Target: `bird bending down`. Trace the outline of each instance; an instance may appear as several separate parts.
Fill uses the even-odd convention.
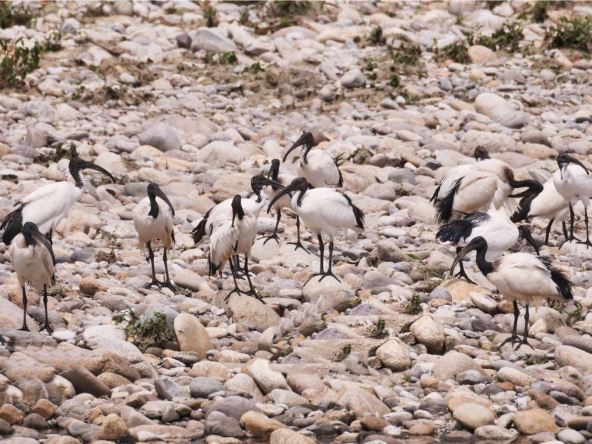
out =
[[[504,341],[500,346],[508,342],[528,344],[529,306],[550,298],[565,300],[573,299],[572,284],[562,272],[552,266],[549,261],[544,258],[525,253],[515,253],[503,256],[492,262],[487,259],[488,243],[482,236],[475,238],[458,253],[451,267],[451,274],[459,261],[471,251],[477,251],[477,265],[479,269],[489,282],[495,286],[503,297],[513,302],[514,312],[514,323],[511,337]],[[521,341],[517,334],[517,326],[519,314],[518,301],[526,306],[524,336]]]
[[[511,218],[512,222],[517,223],[523,221],[528,221],[532,218],[541,218],[549,220],[545,232],[545,245],[549,245],[549,238],[553,223],[557,219],[561,220],[566,242],[569,238],[564,219],[567,214],[569,203],[556,189],[552,176],[544,183],[542,192],[538,194],[533,194],[523,197],[519,203],[518,208]]]
[[[305,132],[300,137],[289,149],[284,156],[283,161],[285,162],[290,153],[297,148],[302,146],[301,155],[297,165],[297,172],[298,176],[306,178],[309,183],[314,187],[343,187],[343,177],[335,159],[325,152],[319,149],[311,149],[319,143],[320,136],[315,137],[312,132]]]
[[[364,214],[358,207],[354,205],[348,196],[332,188],[313,188],[304,177],[293,179],[292,183],[274,197],[267,210],[269,212],[275,202],[284,196],[292,193],[291,204],[292,209],[302,220],[307,227],[318,238],[320,254],[320,272],[313,276],[321,276],[321,281],[329,275],[339,281],[332,271],[332,261],[335,236],[343,229],[353,229],[358,231],[364,229]],[[323,269],[324,251],[323,235],[329,236],[329,259],[327,272]]]
[[[279,238],[277,235],[277,231],[281,217],[281,210],[285,208],[291,209],[291,195],[284,195],[273,204],[273,207],[276,213],[276,222],[273,234],[266,237],[264,244],[268,242],[271,239],[275,239],[279,242]],[[271,162],[271,166],[269,172],[269,177],[274,181],[280,184],[284,187],[290,184],[295,178],[295,177],[289,174],[279,174],[280,160],[274,158]],[[297,238],[297,242],[289,242],[287,243],[295,245],[295,250],[300,248],[306,252],[309,253],[300,241],[300,220],[298,216],[296,216]],[[281,191],[281,187],[274,186],[266,187],[266,192],[269,199],[272,200]]]
[[[62,218],[66,216],[70,209],[78,200],[85,189],[85,180],[81,174],[84,169],[94,169],[104,174],[114,181],[116,180],[107,170],[93,163],[74,157],[69,161],[69,171],[75,183],[64,181],[48,184],[39,188],[17,202],[18,208],[7,215],[0,226],[0,230],[4,230],[2,240],[7,246],[20,233],[24,223],[31,222],[37,225],[39,231],[47,236],[51,243],[52,230]]]
[[[37,292],[43,292],[43,298],[45,313],[45,322],[43,328],[51,335],[53,331],[48,319],[48,312],[47,287],[54,283],[54,276],[55,258],[51,244],[47,238],[42,234],[34,223],[30,222],[25,222],[20,233],[13,238],[9,248],[9,255],[12,265],[16,272],[22,292],[23,304],[23,323],[20,330],[29,331],[26,321],[27,311],[27,298],[25,286],[28,282]]]
[[[164,286],[174,291],[175,289],[171,282],[168,269],[167,253],[174,245],[175,241],[173,223],[173,218],[175,214],[172,204],[166,195],[156,183],[149,183],[147,187],[147,192],[148,196],[142,199],[136,206],[133,212],[133,219],[135,228],[138,234],[139,247],[143,252],[146,247],[148,251],[148,259],[151,264],[152,281],[145,287],[158,286]],[[165,278],[164,282],[157,281],[155,270],[153,244],[159,241],[163,247],[163,259],[165,271]]]
[[[587,210],[592,193],[592,178],[589,177],[589,170],[585,167],[583,163],[566,153],[562,153],[557,156],[558,169],[553,176],[553,181],[558,193],[562,195],[565,200],[569,202],[570,224],[569,241],[575,240],[586,245],[587,247],[592,246],[589,234],[589,223]],[[586,230],[586,241],[580,241],[574,237],[574,228],[575,218],[573,205],[579,201],[583,202],[584,210]]]
[[[503,207],[498,209],[493,204],[487,212],[475,212],[455,221],[450,222],[440,227],[436,235],[441,242],[449,242],[457,247],[456,253],[458,254],[464,245],[469,244],[475,237],[482,237],[487,241],[488,247],[486,259],[491,261],[497,259],[506,251],[515,245],[522,236],[535,250],[539,256],[539,249],[533,239],[528,226],[524,225],[518,227],[511,221]],[[460,271],[457,275],[474,284],[474,283],[467,275],[463,265],[463,261],[459,261]]]
[[[210,236],[210,250],[209,254],[210,274],[212,277],[228,260],[234,282],[234,287],[226,297],[226,301],[232,293],[242,294],[249,294],[264,302],[255,290],[251,280],[248,264],[251,248],[255,240],[257,232],[257,217],[242,206],[242,200],[240,195],[235,195],[231,201],[232,217],[222,221],[215,226]],[[249,291],[245,292],[240,289],[237,279],[237,268],[231,258],[240,254],[244,254],[244,270],[249,286]]]

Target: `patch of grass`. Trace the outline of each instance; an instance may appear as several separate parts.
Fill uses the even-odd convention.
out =
[[[547,39],[551,48],[569,48],[584,51],[588,51],[592,50],[592,16],[578,17],[571,19],[562,19],[557,28],[553,30],[548,34]]]
[[[469,33],[467,36],[468,45],[481,45],[489,48],[495,51],[500,50],[504,50],[508,52],[514,52],[518,51],[520,43],[524,38],[523,29],[522,25],[516,22],[507,22],[490,36],[486,36],[474,33]]]
[[[6,41],[0,40],[0,89],[23,86],[26,75],[33,71],[39,67],[40,55],[43,49],[39,42],[29,49],[23,42],[21,38],[15,41]]]
[[[369,35],[368,39],[371,44],[376,46],[385,44],[385,38],[383,34],[383,30],[381,26],[375,26],[377,27],[373,28]]]
[[[435,61],[442,62],[449,59],[457,63],[466,64],[470,63],[470,58],[468,52],[468,45],[464,42],[457,42],[448,45],[440,49],[435,48]]]
[[[391,87],[396,89],[400,87],[401,85],[401,81],[399,75],[395,73],[394,73],[389,76],[389,78],[388,85]]]
[[[132,309],[130,308],[114,317],[114,320],[118,326],[124,326],[127,335],[130,340],[142,350],[146,350],[149,346],[158,346],[166,341],[174,340],[172,332],[168,329],[166,321],[166,315],[156,310],[151,318],[142,322],[141,317]]]
[[[62,33],[57,29],[53,29],[48,36],[44,47],[45,51],[55,52],[63,49],[61,42],[62,37]]]
[[[376,323],[369,327],[368,330],[370,337],[378,339],[383,338],[386,336],[385,322],[383,318],[379,318]]]
[[[15,4],[11,1],[3,0],[0,3],[0,29],[8,28],[16,25],[29,26],[33,18],[32,10],[28,6],[21,4]]]
[[[95,257],[96,262],[102,262],[104,261],[111,264],[117,262],[118,259],[113,248],[108,252],[103,250],[96,252]]]
[[[206,24],[207,27],[216,27],[219,23],[217,15],[217,11],[210,1],[204,1],[201,6]]]
[[[247,71],[251,73],[252,74],[257,74],[263,71],[263,69],[260,64],[259,62],[256,62],[247,67]]]
[[[334,360],[335,362],[339,362],[344,360],[344,359],[348,357],[351,352],[351,345],[349,344],[345,344],[340,350],[335,353]]]
[[[234,65],[238,63],[238,60],[236,55],[234,51],[228,51],[221,53],[218,60],[218,63],[222,65]]]
[[[414,315],[422,313],[420,298],[419,294],[415,293],[412,297],[410,301],[405,305],[404,310],[403,310],[405,314]]]
[[[244,26],[249,24],[249,12],[247,8],[246,7],[242,9],[240,13],[238,22],[239,24]]]
[[[547,12],[549,5],[549,0],[540,0],[535,2],[531,11],[530,10],[531,17],[534,22],[541,23],[546,20],[548,16]]]
[[[393,61],[396,65],[414,65],[418,63],[420,59],[422,53],[421,48],[417,45],[413,43],[409,42],[402,42],[398,48],[392,48],[391,54]]]
[[[273,14],[279,17],[287,17],[295,15],[301,15],[305,14],[309,10],[311,6],[311,2],[307,1],[293,0],[277,0],[272,3]]]

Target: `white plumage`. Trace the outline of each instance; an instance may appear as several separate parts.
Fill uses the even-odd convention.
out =
[[[158,286],[163,285],[169,288],[174,289],[169,277],[167,257],[167,251],[173,247],[175,241],[173,225],[174,209],[170,201],[157,184],[150,183],[147,188],[148,196],[142,199],[135,207],[133,213],[133,219],[135,228],[138,234],[138,240],[139,246],[142,251],[147,247],[149,255],[148,258],[151,264],[152,280],[147,286],[157,285]],[[165,281],[162,283],[158,281],[155,274],[154,257],[153,249],[158,243],[162,245],[164,251],[163,258],[165,269]]]
[[[307,227],[318,238],[320,250],[320,274],[324,277],[331,276],[337,279],[332,272],[332,260],[334,241],[335,236],[344,229],[364,230],[364,216],[361,210],[352,203],[350,198],[340,192],[330,188],[312,188],[305,178],[300,177],[296,179],[286,188],[275,196],[268,208],[268,213],[276,201],[288,194],[293,193],[291,201],[292,210],[299,216]],[[323,235],[329,237],[329,263],[328,272],[324,272],[323,258],[324,252]]]
[[[17,276],[22,292],[24,312],[22,330],[29,331],[26,321],[27,307],[26,284],[31,285],[37,292],[43,292],[44,305],[45,309],[45,323],[43,328],[51,333],[52,329],[49,323],[47,313],[47,287],[53,283],[55,260],[51,246],[48,240],[44,238],[35,225],[30,222],[26,222],[23,227],[22,232],[15,237],[11,243],[8,251],[10,259]]]

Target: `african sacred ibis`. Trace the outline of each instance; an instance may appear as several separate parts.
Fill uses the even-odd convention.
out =
[[[51,335],[53,331],[48,319],[48,312],[47,287],[54,283],[54,276],[55,258],[51,244],[47,238],[43,236],[36,225],[31,222],[25,222],[20,233],[13,238],[8,251],[11,262],[16,272],[22,292],[23,304],[23,323],[20,330],[29,331],[26,321],[27,311],[27,298],[25,286],[28,282],[37,292],[43,292],[43,299],[45,311],[45,322],[43,328]]]
[[[462,258],[472,251],[477,251],[476,263],[479,269],[489,282],[495,286],[503,297],[513,302],[514,312],[514,325],[511,337],[504,341],[500,346],[507,342],[528,344],[528,334],[529,308],[530,304],[536,304],[549,298],[560,299],[573,299],[572,284],[562,272],[552,266],[547,259],[526,253],[515,253],[506,255],[492,262],[487,260],[488,243],[483,237],[479,236],[475,238],[458,253],[451,267],[451,273]],[[518,301],[526,306],[524,339],[520,340],[516,331],[519,314]]]
[[[502,161],[495,159],[483,159],[474,164],[458,166],[448,176],[444,178],[436,189],[430,201],[434,203],[437,211],[438,222],[447,222],[461,214],[467,214],[477,211],[486,211],[492,203],[498,208],[507,204],[507,199],[511,197],[521,197],[523,193],[512,195],[513,190],[519,188],[528,188],[529,192],[541,192],[543,187],[538,181],[532,179],[516,180],[513,171],[509,165]]]
[[[17,202],[18,208],[8,214],[0,226],[0,230],[5,229],[1,239],[6,245],[10,244],[13,238],[21,232],[23,223],[31,222],[38,226],[39,231],[47,235],[50,241],[53,228],[65,216],[80,197],[85,189],[85,180],[81,173],[84,169],[94,169],[106,175],[115,183],[115,178],[105,169],[91,162],[75,157],[69,161],[69,171],[75,183],[64,181],[48,184],[39,188]]]
[[[316,136],[309,132],[305,132],[300,137],[289,149],[284,156],[283,161],[285,162],[290,153],[297,148],[302,146],[301,154],[297,167],[297,175],[303,177],[314,187],[343,187],[343,177],[335,159],[325,152],[319,149],[311,149],[320,142],[320,136]]]
[[[330,275],[339,281],[332,271],[332,260],[335,236],[343,229],[353,229],[359,231],[364,229],[364,213],[354,205],[348,196],[332,188],[313,188],[303,176],[295,179],[285,188],[272,199],[267,211],[269,212],[276,201],[288,194],[292,193],[291,206],[293,211],[302,219],[304,223],[317,237],[319,243],[320,257],[320,272],[316,275],[321,276],[321,280]],[[327,272],[324,271],[324,252],[323,235],[329,236],[329,263]]]
[[[562,195],[569,203],[570,219],[570,233],[569,240],[571,241],[575,239],[573,232],[575,219],[573,209],[573,205],[579,201],[583,202],[586,228],[586,242],[581,242],[588,246],[592,245],[589,235],[589,225],[587,208],[592,194],[592,178],[589,177],[589,170],[577,159],[566,153],[562,153],[557,156],[558,169],[553,175],[553,181],[558,193]]]
[[[456,246],[458,254],[462,246],[467,244],[477,237],[482,237],[487,241],[488,247],[486,259],[491,261],[496,259],[517,243],[521,236],[532,245],[538,256],[539,250],[531,235],[529,228],[525,225],[518,227],[512,222],[503,207],[499,209],[492,205],[487,212],[476,212],[441,226],[436,235],[441,242],[449,242]],[[459,276],[474,284],[468,277],[461,260]]]
[[[257,232],[257,217],[242,206],[242,200],[240,195],[235,195],[231,201],[232,214],[231,218],[224,219],[215,225],[210,236],[210,250],[209,255],[210,271],[210,275],[214,275],[228,260],[235,286],[234,289],[227,295],[226,301],[232,293],[241,293],[253,295],[260,300],[262,300],[255,290],[250,277],[248,264],[251,248],[255,240]],[[244,270],[249,286],[249,292],[243,292],[238,285],[237,278],[238,269],[231,259],[231,258],[240,254],[244,254]]]
[[[271,239],[279,240],[277,235],[277,231],[281,217],[281,211],[285,208],[291,209],[291,195],[285,195],[273,203],[273,207],[276,213],[276,222],[273,234],[266,237],[264,244]],[[272,159],[269,174],[270,178],[284,187],[290,184],[295,178],[293,175],[285,173],[279,174],[280,163],[280,159]],[[296,215],[297,241],[295,242],[289,242],[287,243],[295,245],[295,249],[301,248],[308,253],[302,244],[300,238],[300,219]],[[276,186],[271,186],[266,188],[266,192],[270,201],[281,191],[281,188]]]
[[[538,194],[532,194],[524,197],[520,200],[517,211],[512,215],[511,220],[515,223],[523,221],[528,221],[532,218],[539,218],[548,219],[549,221],[545,231],[545,245],[548,245],[551,229],[554,222],[557,219],[561,220],[566,241],[569,240],[564,219],[567,214],[569,202],[558,192],[555,186],[552,176],[544,183],[542,192]]]
[[[147,288],[153,285],[160,286],[162,285],[173,290],[175,289],[170,280],[167,259],[167,251],[171,249],[174,245],[175,241],[173,225],[173,218],[175,214],[172,204],[166,195],[156,183],[149,183],[147,187],[147,192],[148,196],[144,198],[138,203],[133,211],[133,219],[135,228],[138,234],[139,247],[143,252],[146,247],[148,251],[148,259],[151,264],[152,279]],[[156,277],[155,270],[153,245],[159,241],[163,247],[163,259],[165,270],[165,282],[159,282]]]

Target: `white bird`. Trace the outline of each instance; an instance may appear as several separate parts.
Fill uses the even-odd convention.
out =
[[[48,319],[48,312],[47,287],[54,283],[54,276],[55,258],[51,244],[41,233],[36,225],[30,222],[25,222],[20,233],[15,236],[9,248],[9,257],[17,275],[22,292],[23,302],[23,323],[20,330],[29,331],[26,321],[27,311],[27,298],[25,286],[28,282],[36,291],[43,292],[43,299],[45,311],[45,322],[43,328],[51,335],[53,331]]]
[[[498,258],[517,243],[521,236],[530,243],[539,256],[539,250],[531,235],[529,228],[525,225],[518,227],[511,221],[504,208],[496,208],[493,204],[487,212],[474,212],[461,219],[453,221],[441,226],[436,236],[441,242],[450,242],[457,247],[457,255],[462,246],[469,244],[475,237],[482,237],[487,241],[488,247],[486,259],[490,261]],[[464,269],[462,260],[460,263],[460,276],[473,283],[468,277]]]
[[[297,167],[297,175],[306,178],[309,183],[314,187],[343,187],[343,177],[335,159],[325,152],[319,149],[311,149],[318,144],[319,137],[315,138],[312,132],[304,132],[301,136],[289,149],[284,156],[283,161],[285,162],[290,153],[298,147],[302,146],[301,154]]]
[[[430,200],[436,208],[438,221],[447,222],[459,215],[471,213],[477,211],[486,211],[493,203],[497,208],[507,205],[509,197],[521,197],[524,193],[512,195],[513,190],[517,188],[528,188],[528,192],[541,192],[543,187],[539,182],[531,179],[515,180],[513,170],[505,162],[494,159],[484,159],[474,164],[458,166],[446,177],[439,184]]]
[[[332,188],[312,188],[305,178],[299,177],[274,197],[267,210],[269,212],[276,201],[288,194],[292,193],[291,205],[292,209],[302,220],[307,227],[318,238],[320,254],[320,272],[316,275],[321,276],[321,280],[329,275],[339,281],[332,271],[332,260],[335,236],[342,230],[350,228],[359,231],[364,229],[364,213],[354,205],[348,196]],[[329,263],[327,272],[324,271],[324,252],[323,235],[329,236]]]
[[[558,193],[562,195],[565,200],[569,202],[570,220],[570,231],[569,240],[571,241],[575,239],[573,232],[574,230],[574,216],[573,205],[579,201],[583,202],[586,228],[586,242],[580,242],[592,247],[589,235],[589,227],[588,214],[587,210],[592,193],[592,178],[589,177],[589,170],[585,167],[583,163],[566,153],[562,153],[557,156],[558,169],[553,175],[553,181]]]
[[[556,219],[561,220],[566,241],[569,239],[564,219],[567,214],[569,203],[556,189],[552,176],[543,185],[542,193],[529,195],[520,200],[518,208],[511,218],[514,223],[524,221],[528,221],[532,218],[537,218],[548,219],[549,221],[545,231],[545,245],[548,245],[551,229],[553,224]]]
[[[21,230],[24,223],[31,222],[38,226],[40,232],[47,235],[50,242],[53,229],[62,218],[66,216],[70,209],[79,199],[86,187],[81,171],[87,169],[94,169],[106,175],[115,183],[115,178],[105,169],[91,162],[86,161],[74,156],[69,163],[69,171],[75,183],[64,181],[48,184],[34,191],[19,201],[16,209],[7,215],[0,226],[0,230],[4,230],[2,241],[8,246],[12,240]]]
[[[475,250],[477,254],[476,262],[479,269],[489,282],[495,286],[503,297],[513,302],[514,312],[514,323],[512,335],[499,346],[507,342],[528,344],[529,306],[550,298],[563,300],[573,299],[572,284],[562,272],[552,266],[549,261],[544,258],[526,253],[515,253],[503,256],[494,262],[488,261],[486,257],[488,246],[487,241],[482,237],[476,237],[459,252],[452,265],[451,274],[459,261],[470,252]],[[518,301],[526,306],[524,339],[520,340],[516,331],[519,314]]]
[[[174,245],[175,241],[173,225],[173,218],[175,214],[172,204],[166,195],[156,183],[149,183],[147,187],[147,192],[148,196],[142,199],[136,206],[133,211],[133,219],[135,228],[138,234],[139,247],[143,252],[146,247],[148,250],[148,259],[151,264],[152,279],[147,288],[153,285],[159,286],[163,285],[173,290],[175,289],[170,280],[167,261],[167,251],[171,249]],[[155,270],[153,245],[160,241],[163,247],[163,259],[165,270],[165,282],[159,282],[156,277]]]
[[[281,217],[281,211],[286,208],[291,209],[291,195],[284,195],[273,204],[273,207],[276,213],[276,222],[274,231],[271,235],[266,237],[264,244],[271,239],[275,239],[279,242],[279,238],[277,235],[277,231]],[[269,178],[285,187],[291,183],[296,178],[293,175],[285,173],[279,174],[280,163],[280,159],[272,159],[269,174]],[[296,215],[297,241],[295,242],[287,242],[294,245],[296,251],[299,247],[308,253],[302,244],[300,238],[300,219]],[[270,202],[281,190],[281,188],[276,186],[268,186],[265,190]]]
[[[228,260],[235,286],[231,292],[227,295],[226,301],[232,293],[245,294],[249,294],[254,296],[263,302],[261,298],[255,290],[250,277],[248,262],[251,249],[257,233],[257,217],[242,206],[242,200],[240,195],[235,195],[231,201],[232,215],[231,219],[226,219],[217,224],[214,228],[210,236],[210,251],[209,255],[210,271],[210,275],[214,275]],[[231,258],[240,254],[244,254],[244,270],[249,286],[249,292],[243,292],[240,288],[237,281],[237,269]]]

